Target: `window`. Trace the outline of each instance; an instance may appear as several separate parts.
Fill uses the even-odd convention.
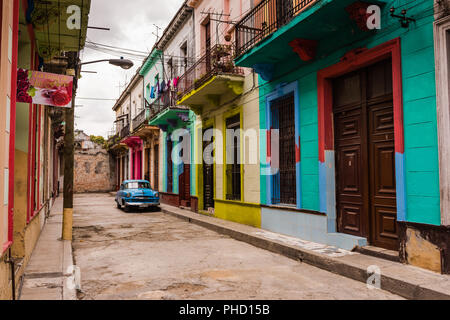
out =
[[[188,67],[188,54],[187,45],[187,41],[183,43],[183,44],[180,48],[181,55],[182,59],[182,72],[185,73]]]
[[[277,204],[296,205],[296,161],[295,157],[296,153],[295,146],[295,129],[294,94],[290,94],[272,102],[272,120],[273,128],[279,130],[279,173],[273,176],[272,204]]]
[[[226,140],[226,199],[230,200],[241,201],[241,171],[240,148],[241,139],[240,124],[240,113],[234,116],[227,119],[226,122],[227,133]]]
[[[125,189],[150,189],[150,186],[148,182],[130,182],[126,184]]]
[[[151,86],[152,85],[148,84],[147,83],[145,96],[146,100],[151,100]]]
[[[167,63],[169,72],[169,76],[171,80],[172,79],[174,78],[174,73],[173,58],[170,58]]]

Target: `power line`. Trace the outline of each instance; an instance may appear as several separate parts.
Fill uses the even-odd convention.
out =
[[[123,50],[124,50],[141,54],[148,54],[148,52],[131,49],[120,47],[112,46],[98,43],[90,41],[86,41],[86,43],[92,44],[92,45],[105,47],[114,49]]]
[[[80,97],[76,97],[76,99],[85,100],[102,101],[116,101],[119,99],[103,98],[96,98]]]

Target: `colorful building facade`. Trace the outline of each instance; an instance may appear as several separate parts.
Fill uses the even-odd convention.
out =
[[[259,128],[258,118],[259,110],[257,90],[258,83],[256,75],[249,69],[236,67],[233,61],[234,53],[234,34],[232,24],[226,23],[231,20],[231,15],[239,17],[251,8],[251,1],[186,1],[194,9],[194,20],[196,60],[180,79],[177,96],[178,104],[189,106],[197,116],[195,127],[196,136],[194,145],[196,178],[196,195],[198,199],[198,212],[208,214],[212,214],[216,217],[255,226],[261,226],[259,176],[259,159],[257,155]],[[220,21],[214,12],[222,12],[225,23]]]
[[[183,73],[191,66],[195,52],[193,21],[194,16],[192,8],[183,4],[173,18],[155,47],[157,55],[149,74],[149,82],[146,86],[154,91],[155,99],[149,103],[152,114],[149,124],[158,127],[161,133],[158,146],[159,182],[159,189],[162,203],[189,208],[196,210],[197,202],[195,195],[195,168],[193,164],[193,146],[192,142],[195,135],[194,124],[196,117],[186,106],[176,104],[176,94],[179,87],[179,80]]]
[[[437,271],[449,272],[449,247],[441,240],[448,237],[448,231],[441,222],[434,51],[433,35],[434,1],[375,1],[371,2],[319,0],[303,1],[294,5],[288,1],[263,0],[236,25],[237,65],[254,68],[261,80],[259,92],[261,139],[261,157],[267,160],[261,164],[261,225],[265,229],[347,249],[370,245],[398,251],[404,261]],[[380,9],[381,29],[372,29],[369,25],[369,7],[372,3]],[[393,14],[406,10],[407,21],[391,15],[394,5]],[[423,236],[423,228],[435,236]],[[279,150],[278,160],[271,156]]]
[[[84,45],[90,5],[90,1],[75,0],[72,4],[78,5],[80,9],[80,30],[69,30],[65,23],[69,16],[66,5],[61,5],[56,1],[0,1],[1,42],[0,110],[0,147],[2,151],[0,159],[0,192],[1,196],[0,227],[0,299],[9,299],[16,298],[20,280],[29,261],[35,245],[60,188],[60,178],[62,170],[61,151],[61,143],[64,133],[64,112],[61,108],[16,101],[17,68],[60,74],[72,73],[69,68]],[[55,16],[52,21],[44,21],[41,17],[46,10],[51,10]]]

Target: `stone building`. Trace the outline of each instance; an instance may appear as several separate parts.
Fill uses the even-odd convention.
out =
[[[75,148],[74,181],[74,191],[77,193],[104,192],[113,191],[115,178],[112,168],[110,154],[100,145],[92,141],[89,136],[82,131],[76,131],[75,138],[76,150]]]

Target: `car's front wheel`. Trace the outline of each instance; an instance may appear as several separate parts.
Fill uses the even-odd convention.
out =
[[[116,201],[117,207],[119,209],[123,208],[122,207],[118,201]]]
[[[123,204],[123,208],[125,212],[130,212],[130,207],[124,203]]]

